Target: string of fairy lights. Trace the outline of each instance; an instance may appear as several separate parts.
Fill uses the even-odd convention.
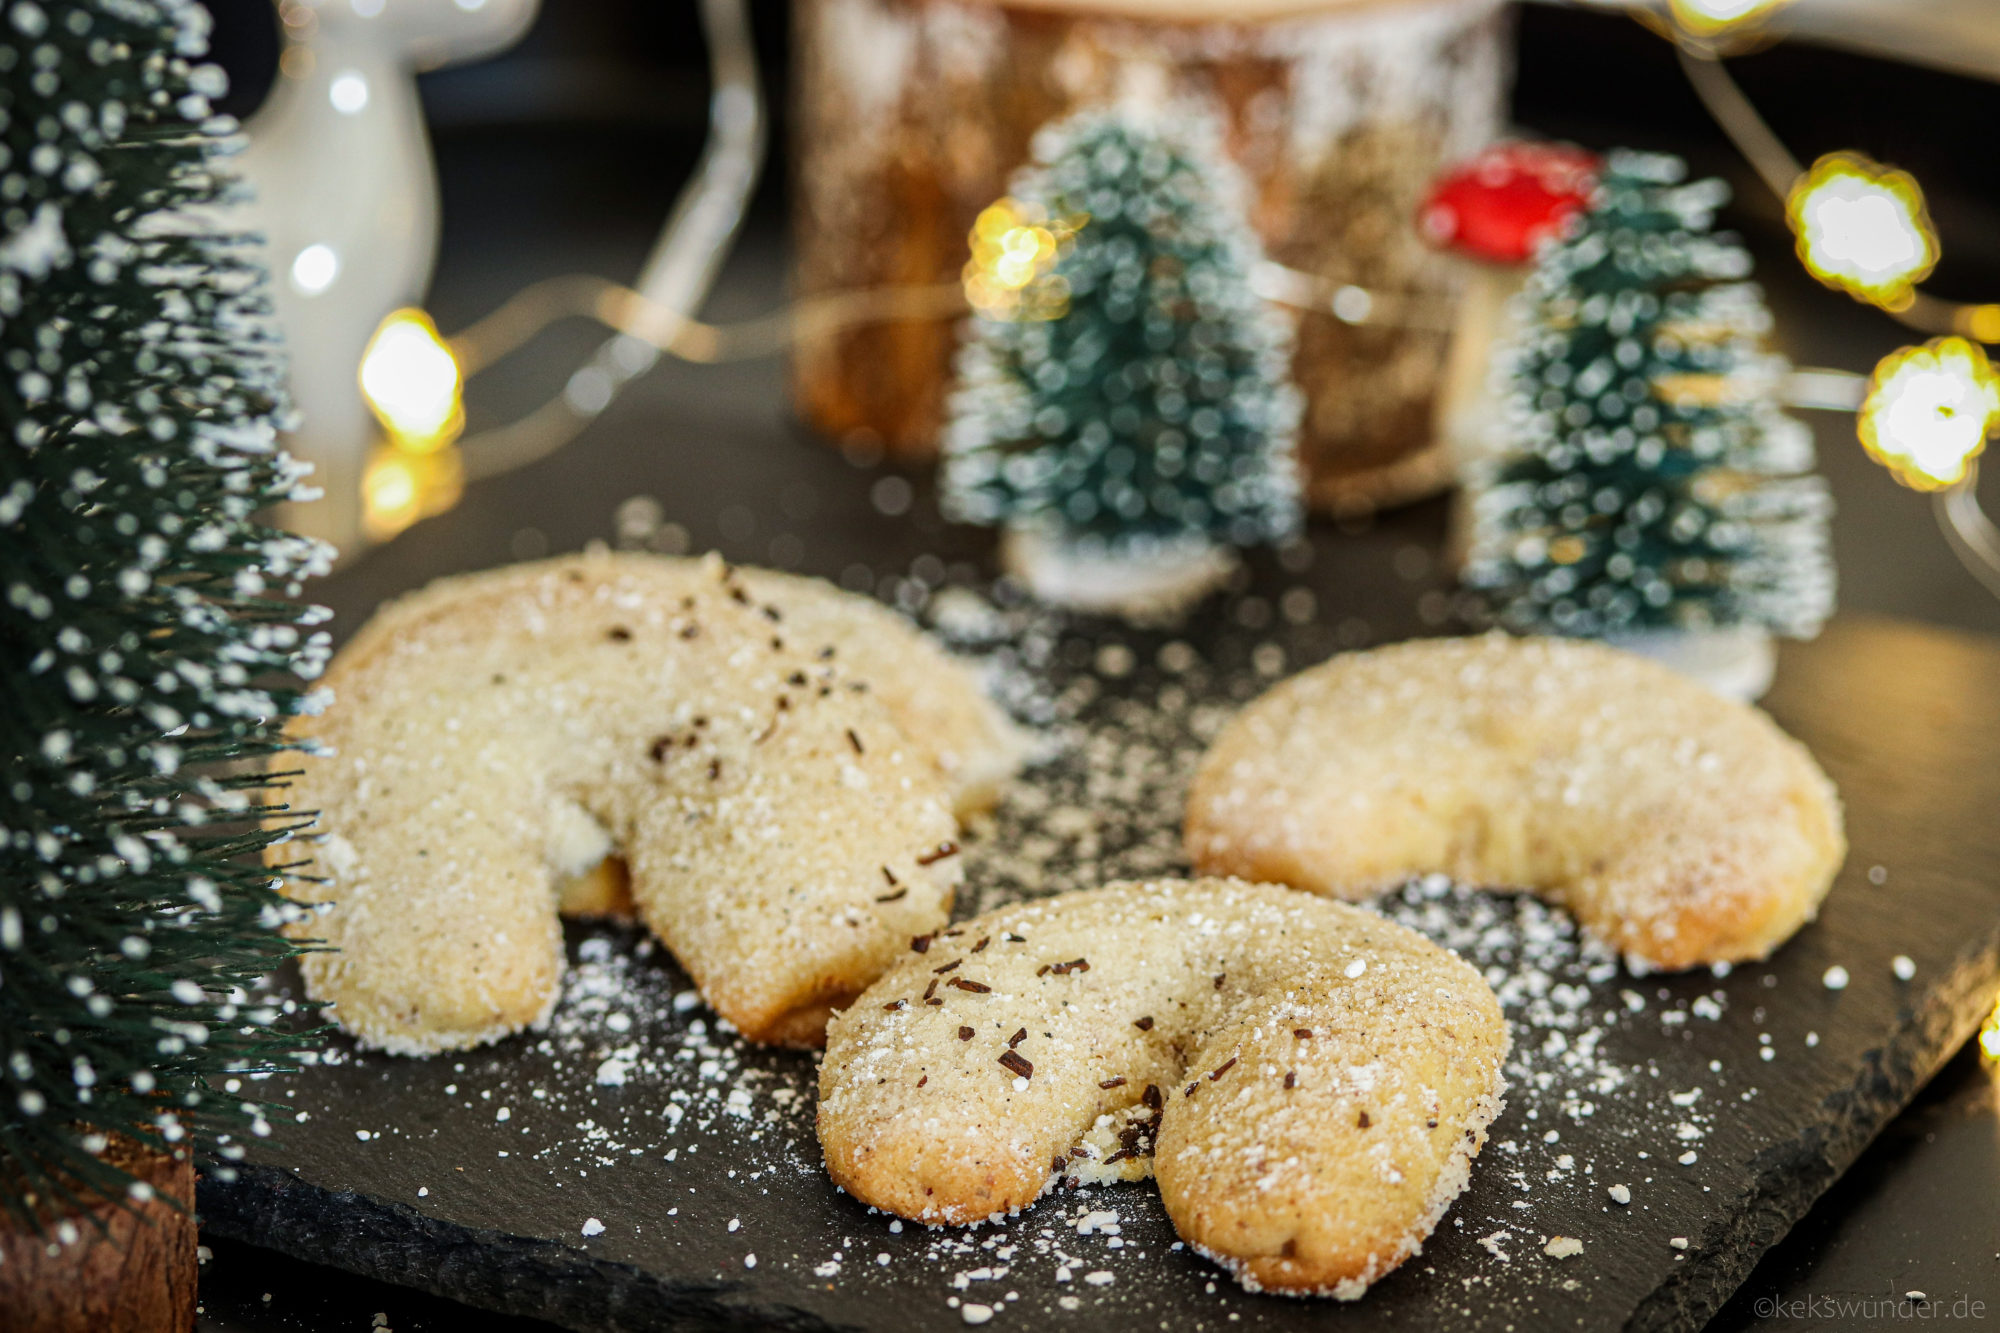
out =
[[[558,397],[519,420],[462,440],[464,383],[561,319],[594,319],[644,350],[646,362],[662,354],[701,364],[764,356],[862,324],[949,317],[967,311],[1018,313],[1025,295],[1053,290],[1039,279],[1053,266],[1069,222],[1024,217],[1004,198],[981,214],[971,233],[963,283],[844,291],[811,298],[746,323],[714,326],[690,317],[701,296],[684,285],[678,310],[606,279],[582,275],[536,283],[460,334],[445,339],[421,310],[399,310],[386,319],[363,356],[361,386],[387,434],[363,479],[366,535],[377,541],[455,503],[467,480],[504,472],[546,456],[574,436],[609,397],[582,371]],[[1724,59],[1769,40],[1769,21],[1791,0],[1666,0],[1664,6],[1633,11],[1675,46],[1693,87],[1760,176],[1783,199],[1800,260],[1819,281],[1935,337],[1885,356],[1858,393],[1857,433],[1866,453],[1906,487],[1937,494],[1939,520],[1966,565],[2000,596],[2000,541],[1976,503],[1977,458],[2000,423],[2000,379],[1981,344],[2000,342],[2000,305],[1949,302],[1922,290],[1942,250],[1917,180],[1852,150],[1829,153],[1803,168],[1725,70]],[[1451,310],[1435,295],[1370,290],[1265,262],[1253,277],[1260,295],[1283,304],[1332,314],[1347,323],[1448,329]],[[700,173],[675,209],[676,217],[739,215],[753,165],[731,173]],[[748,27],[739,22],[710,24],[712,62],[744,93]],[[712,228],[699,240],[708,277],[734,234]],[[710,0],[725,12],[741,0]],[[675,248],[672,228],[659,250]]]

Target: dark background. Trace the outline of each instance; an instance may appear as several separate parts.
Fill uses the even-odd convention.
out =
[[[705,59],[692,3],[645,0],[545,0],[541,18],[523,43],[494,61],[425,75],[420,82],[438,157],[444,230],[430,309],[446,332],[463,326],[533,279],[583,270],[629,281],[699,149],[705,111]],[[1712,1327],[1732,1330],[1758,1322],[1757,1300],[1827,1294],[1900,1295],[1912,1259],[1958,1284],[1930,1296],[1982,1299],[2000,1320],[2000,1088],[1968,1048],[1767,1259]],[[1816,286],[1791,258],[1779,207],[1708,121],[1662,42],[1623,17],[1529,5],[1521,15],[1515,119],[1523,127],[1598,148],[1620,145],[1676,152],[1737,188],[1725,220],[1749,241],[1778,319],[1780,345],[1798,364],[1866,371],[1887,350],[1918,339],[1883,315]],[[1929,288],[1945,296],[2000,300],[2000,176],[1992,146],[2000,86],[1793,41],[1733,62],[1744,88],[1801,160],[1848,147],[1910,170],[1925,185],[1945,256]],[[718,420],[718,448],[727,448],[728,395],[769,392],[772,376],[665,368],[569,450],[546,464],[473,488],[453,513],[421,525],[344,572],[331,599],[351,625],[380,597],[408,586],[410,569],[470,568],[611,535],[606,485],[571,484],[582,470],[616,468],[611,492],[667,494],[706,477],[666,475],[640,451],[591,454],[605,431],[643,429],[642,409]],[[1933,525],[1928,500],[1897,487],[1863,456],[1845,417],[1816,415],[1822,463],[1840,506],[1834,530],[1843,608],[2000,634],[2000,605],[1958,566]],[[367,1329],[379,1312],[392,1329],[537,1328],[217,1240],[203,1279],[205,1329]],[[786,4],[757,0],[752,11],[776,115],[772,157],[746,232],[707,312],[721,319],[769,310],[784,293]],[[473,427],[526,410],[557,390],[598,336],[568,325],[476,384],[469,408]],[[232,73],[231,112],[253,115],[276,67],[277,29],[268,0],[214,0],[218,56]],[[1383,527],[1419,541],[1442,528],[1443,504],[1433,501],[1381,519]],[[755,561],[765,554],[726,531],[690,527],[693,544]],[[1841,1327],[1839,1320],[1807,1315],[1797,1327]],[[2000,483],[1988,481],[1988,508],[2000,511]]]

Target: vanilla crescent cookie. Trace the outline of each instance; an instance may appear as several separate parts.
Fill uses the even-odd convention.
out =
[[[1765,957],[1814,915],[1846,853],[1841,810],[1835,789],[1807,750],[1754,708],[1727,700],[1653,661],[1593,642],[1495,636],[1417,641],[1337,657],[1277,685],[1242,711],[1218,736],[1193,779],[1185,826],[1186,847],[1197,869],[1277,881],[1344,899],[1370,896],[1419,873],[1441,872],[1463,882],[1534,890],[1564,905],[1638,969],[1672,969]]]
[[[309,992],[365,1043],[408,1054],[462,1048],[502,1037],[545,1018],[557,996],[563,959],[556,886],[615,852],[628,865],[635,909],[683,963],[709,1002],[753,1040],[816,1045],[828,1014],[864,988],[919,933],[945,921],[959,876],[950,765],[1005,764],[970,739],[948,752],[938,738],[1006,734],[969,677],[902,623],[886,624],[860,599],[802,580],[737,573],[721,563],[598,553],[450,579],[386,609],[337,656],[325,679],[335,700],[322,716],[298,720],[294,735],[311,745],[287,796],[290,808],[321,812],[290,895],[321,906],[289,932],[334,946],[301,960]],[[930,703],[912,706],[910,675],[854,668],[862,642],[876,655],[920,654]],[[954,718],[919,740],[905,731],[898,712]],[[298,860],[297,845],[276,848],[274,860]]]
[[[1460,1191],[1501,1102],[1507,1031],[1496,996],[1473,968],[1416,933],[1366,911],[1270,885],[1212,879],[1120,884],[999,909],[909,943],[902,959],[831,1023],[820,1075],[819,1134],[832,1179],[860,1201],[927,1224],[966,1224],[1021,1209],[1063,1178],[1155,1178],[1180,1236],[1256,1289],[1352,1298],[1415,1252]]]

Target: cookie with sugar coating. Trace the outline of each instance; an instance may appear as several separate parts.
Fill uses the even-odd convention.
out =
[[[729,573],[768,619],[773,610],[795,639],[873,691],[895,719],[911,749],[933,764],[951,791],[955,812],[962,818],[989,809],[1023,759],[1026,743],[1004,713],[978,688],[966,668],[902,616],[867,597],[845,592],[820,579],[749,566],[734,566]],[[418,619],[457,598],[465,582],[475,579],[487,593],[534,585],[552,569],[567,568],[581,560],[600,571],[629,570],[644,578],[669,570],[685,573],[717,561],[717,557],[674,557],[622,552],[597,552],[579,556],[564,556],[440,579],[379,609],[348,644],[348,653],[365,653],[373,639],[392,635],[406,619]]]
[[[337,656],[326,677],[335,701],[323,716],[299,719],[294,734],[314,746],[287,796],[292,808],[320,811],[303,874],[286,892],[320,907],[290,932],[336,946],[302,960],[308,990],[365,1043],[408,1054],[462,1048],[502,1037],[545,1018],[558,995],[563,956],[555,886],[616,852],[628,866],[635,909],[688,970],[710,1003],[754,1040],[816,1045],[828,1014],[864,988],[915,934],[945,920],[959,875],[951,794],[936,748],[906,735],[885,692],[850,670],[826,632],[850,596],[793,580],[786,605],[814,607],[794,619],[722,562],[588,554],[448,580],[386,609]],[[948,662],[927,688],[977,699],[976,685]],[[298,844],[273,849],[274,862],[298,860]]]
[[[1254,1289],[1353,1297],[1415,1252],[1462,1188],[1500,1103],[1507,1033],[1497,998],[1473,968],[1420,936],[1370,912],[1274,886],[1215,879],[1123,884],[1001,908],[922,939],[831,1025],[820,1075],[819,1134],[833,1180],[861,1201],[928,1224],[965,1224],[1024,1208],[1064,1176],[1155,1177],[1180,1235]]]
[[[1655,662],[1598,643],[1494,636],[1423,640],[1338,656],[1275,686],[1225,726],[1202,761],[1186,806],[1185,843],[1198,870],[1258,877],[1342,898],[1369,897],[1417,874],[1441,872],[1468,884],[1532,889],[1562,904],[1641,971],[1764,958],[1814,915],[1846,853],[1841,810],[1834,787],[1806,749],[1755,708],[1727,700]]]

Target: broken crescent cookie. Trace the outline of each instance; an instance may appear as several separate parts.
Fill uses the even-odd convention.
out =
[[[1561,904],[1641,971],[1764,958],[1814,915],[1846,853],[1838,793],[1807,750],[1756,709],[1727,700],[1657,663],[1594,642],[1490,636],[1406,643],[1337,657],[1272,688],[1224,728],[1205,757],[1191,788],[1185,831],[1189,855],[1200,871],[1251,876],[1350,900],[1373,895],[1418,874],[1439,872],[1468,884],[1529,888]]]
[[[999,909],[913,942],[904,957],[831,1024],[820,1076],[819,1134],[832,1179],[860,1201],[927,1224],[968,1224],[1023,1208],[1064,1177],[1133,1178],[1154,1174],[1179,1235],[1255,1289],[1351,1298],[1417,1251],[1464,1184],[1500,1104],[1507,1031],[1495,995],[1473,968],[1415,933],[1366,911],[1270,885],[1201,880],[1124,884]]]
[[[936,747],[914,741],[899,724],[893,694],[852,669],[829,632],[850,596],[787,579],[784,605],[759,596],[762,584],[713,561],[586,555],[448,580],[385,610],[336,659],[326,676],[335,701],[322,717],[300,719],[295,734],[311,746],[288,797],[291,808],[321,812],[308,863],[287,892],[320,907],[289,931],[334,946],[301,960],[308,990],[363,1042],[405,1054],[462,1048],[509,1035],[546,1017],[558,994],[563,955],[556,886],[612,851],[628,865],[635,910],[686,967],[707,1000],[752,1040],[817,1045],[829,1012],[852,999],[919,934],[946,920],[959,874],[951,796]],[[925,687],[968,715],[988,707],[968,676],[943,660]],[[873,636],[872,608],[855,617]]]

